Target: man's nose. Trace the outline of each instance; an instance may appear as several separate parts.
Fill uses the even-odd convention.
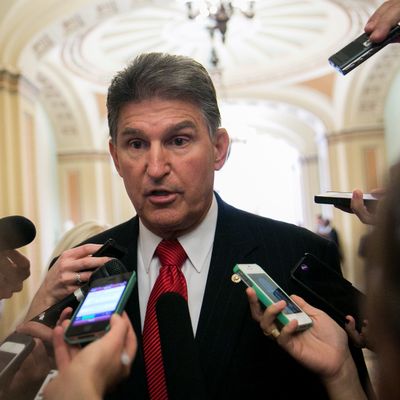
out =
[[[147,175],[153,179],[159,179],[169,173],[170,169],[170,164],[168,155],[166,150],[161,147],[163,146],[156,146],[151,148],[149,152],[148,157],[146,169]]]

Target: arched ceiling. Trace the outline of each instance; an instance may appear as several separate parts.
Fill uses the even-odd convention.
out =
[[[134,1],[120,0],[106,1],[93,1],[71,13],[59,18],[36,34],[25,48],[19,66],[32,77],[40,65],[36,61],[50,63],[94,84],[105,85],[112,75],[138,53],[152,51],[162,51],[188,55],[211,67],[210,59],[212,46],[206,18],[188,19],[184,0],[141,0]],[[355,37],[360,31],[375,2],[371,0],[259,0],[255,2],[255,18],[247,19],[237,9],[228,24],[226,44],[216,32],[213,43],[218,56],[224,84],[228,87],[258,82],[294,81],[328,71],[327,58],[348,41],[348,37]]]
[[[327,77],[332,81],[347,80],[338,85],[345,90],[355,88],[361,99],[365,88],[376,104],[382,104],[389,82],[397,69],[399,57],[390,57],[390,49],[385,49],[389,55],[379,65],[379,73],[374,72],[372,59],[357,69],[357,74],[350,73],[344,79],[328,65],[327,58],[360,34],[369,15],[382,2],[377,0],[256,0],[255,5],[255,18],[247,19],[237,10],[229,22],[225,45],[217,34],[213,43],[219,58],[218,69],[213,68],[210,59],[212,45],[205,21],[200,19],[188,20],[185,0],[68,0],[42,0],[38,3],[27,0],[2,0],[0,11],[4,22],[0,28],[0,61],[6,69],[15,68],[41,89],[43,101],[56,130],[59,147],[67,151],[85,143],[99,147],[105,140],[96,138],[98,130],[105,130],[103,102],[108,83],[113,74],[140,52],[161,51],[188,55],[198,60],[208,67],[214,78],[221,96],[229,100],[239,93],[247,93],[240,98],[251,99],[253,92],[267,101],[281,93],[300,92],[310,81]],[[327,105],[332,99],[328,94],[309,90],[308,104],[315,92],[315,111],[310,106],[309,111],[316,113],[322,99]],[[288,96],[285,101],[296,105],[296,101]],[[332,102],[332,122],[336,119]],[[92,132],[94,137],[87,139],[87,132]],[[372,113],[367,111],[368,118],[373,119]],[[368,97],[364,97],[364,104],[368,103]],[[363,105],[356,103],[354,109]],[[348,114],[354,118],[354,111]]]

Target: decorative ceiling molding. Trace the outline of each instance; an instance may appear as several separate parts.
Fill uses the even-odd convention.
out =
[[[51,22],[31,37],[21,38],[26,44],[20,58],[19,66],[24,75],[41,89],[41,95],[58,137],[59,144],[73,137],[87,146],[94,142],[93,132],[106,131],[104,112],[98,101],[104,96],[111,76],[137,54],[148,51],[164,51],[189,55],[208,65],[210,45],[209,36],[202,23],[187,18],[184,1],[174,0],[118,0],[68,1],[69,11],[62,5],[58,14],[55,0],[43,0],[43,12],[53,16]],[[257,0],[255,10],[255,17],[250,20],[233,15],[225,43],[216,43],[222,71],[222,75],[217,83],[219,95],[225,100],[240,99],[236,94],[247,93],[243,98],[254,98],[275,101],[278,92],[280,103],[297,104],[289,93],[303,93],[304,108],[323,122],[325,129],[331,130],[332,120],[343,119],[345,127],[348,121],[373,124],[381,122],[385,96],[391,81],[398,68],[399,55],[383,55],[371,70],[360,66],[357,70],[358,79],[338,76],[333,85],[340,80],[355,81],[346,87],[352,92],[350,107],[342,107],[339,118],[335,113],[333,100],[335,93],[302,90],[298,87],[337,74],[326,62],[329,56],[360,34],[368,17],[380,2],[375,0]],[[363,68],[367,73],[360,79]],[[369,60],[366,64],[372,65],[375,61]],[[42,3],[38,2],[35,7],[40,8]]]

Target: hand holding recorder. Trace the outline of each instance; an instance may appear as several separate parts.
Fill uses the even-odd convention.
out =
[[[386,39],[379,43],[373,43],[365,32],[353,41],[333,55],[328,59],[329,63],[336,69],[344,75],[345,75],[379,51],[387,45],[398,39],[400,35],[400,25],[395,25],[390,31]]]
[[[372,42],[377,43],[381,42],[387,38],[390,31],[392,27],[396,25],[400,20],[400,0],[388,0],[381,5],[372,15],[369,19],[365,27],[365,31],[369,36],[369,38]],[[398,38],[393,41],[399,42],[400,38]]]

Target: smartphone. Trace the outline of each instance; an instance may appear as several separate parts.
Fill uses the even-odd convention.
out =
[[[350,208],[351,201],[352,197],[352,192],[341,192],[329,191],[325,193],[319,194],[314,196],[314,202],[320,204],[329,204],[341,207]],[[366,207],[370,210],[374,208],[377,204],[378,199],[369,193],[363,193],[363,200]]]
[[[123,257],[127,252],[128,251],[124,248],[118,245],[114,239],[110,238],[96,251],[96,252],[91,255],[94,257],[101,257],[106,256],[115,258],[119,259]]]
[[[108,331],[110,327],[110,320],[113,313],[121,314],[136,282],[136,273],[134,271],[95,280],[92,284],[88,292],[74,313],[70,323],[64,334],[64,338],[68,343],[73,344],[90,342],[100,337]]]
[[[4,386],[11,381],[12,378],[27,356],[30,354],[34,347],[34,340],[31,336],[20,333],[14,332],[6,338],[0,346],[0,388]]]
[[[341,73],[345,75],[384,47],[396,39],[400,34],[400,27],[397,23],[390,31],[386,39],[379,43],[374,43],[370,41],[368,35],[364,33],[333,55],[328,59],[329,63]]]
[[[283,325],[285,325],[295,318],[298,322],[297,330],[304,330],[312,326],[312,320],[287,294],[258,264],[236,264],[233,270],[246,285],[254,289],[259,300],[267,307],[281,300],[285,300],[287,305],[283,311],[277,315],[278,321]]]
[[[351,315],[355,318],[357,330],[361,331],[362,324],[364,319],[363,314],[363,304],[365,303],[366,297],[363,293],[353,286],[351,282],[347,280],[339,273],[310,253],[305,253],[291,272],[291,278],[298,289],[296,292],[303,296],[314,306],[322,309],[330,315],[339,325],[343,326],[347,322],[346,315]]]
[[[115,240],[111,238],[109,238],[97,251],[92,254],[92,257],[103,257],[105,256],[120,259],[127,254],[127,250],[117,244]],[[83,270],[79,272],[93,272],[92,279],[96,279],[109,276],[107,269],[103,268],[98,268],[94,271],[88,270]]]

